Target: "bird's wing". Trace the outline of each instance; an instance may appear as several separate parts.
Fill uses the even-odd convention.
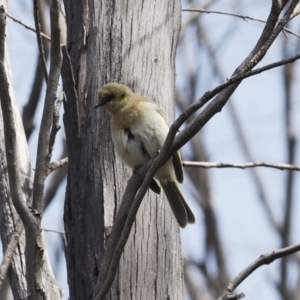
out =
[[[177,181],[180,183],[182,183],[184,179],[183,172],[182,164],[180,154],[178,150],[173,156],[173,164]]]

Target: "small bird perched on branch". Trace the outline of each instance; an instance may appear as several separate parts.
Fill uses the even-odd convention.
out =
[[[127,165],[134,169],[155,157],[162,147],[168,134],[169,128],[164,118],[162,110],[155,103],[144,97],[133,93],[127,86],[116,83],[110,83],[105,85],[99,90],[98,99],[99,103],[95,107],[103,106],[112,116],[112,136],[116,152]],[[173,212],[180,226],[184,227],[189,223],[194,223],[196,219],[184,198],[178,186],[177,181],[182,183],[183,179],[183,171],[179,152],[176,152],[157,172],[155,177],[160,183],[167,197]],[[151,183],[150,187],[155,193],[160,193],[160,189],[154,178]]]

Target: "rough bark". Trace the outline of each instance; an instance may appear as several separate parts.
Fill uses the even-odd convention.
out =
[[[68,50],[72,63],[78,100],[77,104],[68,92],[64,120],[66,129],[69,163],[67,189],[65,205],[65,224],[68,243],[67,254],[68,279],[71,299],[87,299],[92,295],[105,249],[105,244],[110,232],[119,202],[131,173],[115,155],[110,135],[110,121],[108,115],[100,110],[92,110],[97,100],[97,91],[103,84],[114,81],[126,84],[135,92],[149,97],[163,108],[169,122],[174,118],[174,58],[180,26],[180,1],[131,1],[101,1],[65,0],[68,34]],[[134,227],[122,258],[118,276],[109,294],[106,299],[184,299],[182,260],[178,226],[164,197],[148,192],[141,207]],[[63,76],[64,85],[66,89],[67,77]]]

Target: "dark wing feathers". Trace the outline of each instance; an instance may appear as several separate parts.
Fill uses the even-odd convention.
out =
[[[178,182],[181,183],[183,182],[184,178],[183,174],[183,170],[182,166],[181,159],[179,151],[177,151],[173,156],[173,164],[175,172],[176,177]]]

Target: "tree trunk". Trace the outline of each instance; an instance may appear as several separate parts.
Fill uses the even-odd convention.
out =
[[[72,99],[67,99],[64,119],[66,130],[69,160],[68,180],[65,207],[65,224],[68,243],[67,252],[68,279],[71,299],[88,299],[92,295],[105,249],[105,245],[111,229],[116,211],[132,171],[122,164],[115,154],[111,138],[109,117],[104,111],[92,109],[97,102],[97,91],[103,84],[110,82],[119,82],[127,85],[136,93],[143,94],[159,104],[165,112],[168,122],[174,118],[174,87],[175,75],[174,64],[175,54],[180,27],[181,9],[179,1],[163,0],[157,1],[149,0],[143,1],[65,0],[68,36],[68,51],[71,58],[78,97],[77,109]],[[107,299],[184,299],[184,288],[179,229],[164,196],[156,196],[153,192],[148,192],[141,206],[120,264],[118,275]],[[78,116],[78,128],[76,121]]]

